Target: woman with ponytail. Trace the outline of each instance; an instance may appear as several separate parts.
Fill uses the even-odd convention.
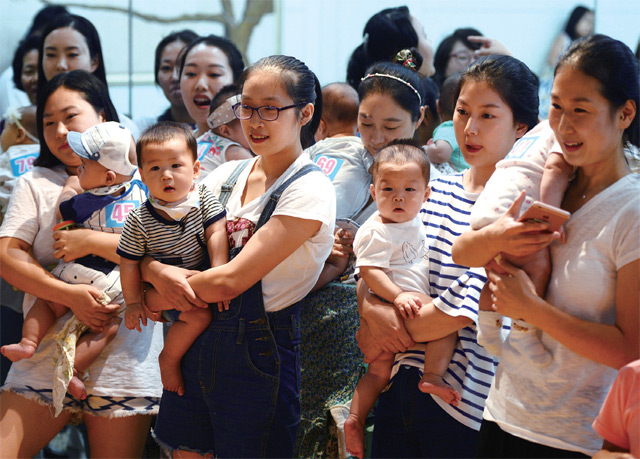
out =
[[[290,56],[270,56],[262,59],[244,72],[240,80],[241,101],[232,107],[256,158],[227,162],[212,172],[203,182],[226,204],[231,262],[196,274],[147,259],[142,263],[144,277],[177,309],[185,310],[231,299],[229,310],[222,312],[212,307],[213,319],[209,327],[193,344],[181,361],[186,393],[181,397],[173,392],[164,392],[155,432],[156,438],[164,447],[182,457],[200,457],[208,453],[220,457],[292,457],[300,415],[299,383],[300,377],[300,346],[299,303],[313,287],[332,246],[335,215],[335,195],[330,181],[302,150],[311,144],[320,119],[322,102],[320,83],[305,64]]]

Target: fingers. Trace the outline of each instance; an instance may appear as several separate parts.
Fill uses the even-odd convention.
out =
[[[506,213],[510,215],[515,219],[519,217],[522,205],[526,198],[526,191],[522,190],[516,199],[512,203]]]
[[[467,39],[471,42],[476,43],[480,43],[481,45],[488,46],[491,41],[492,40],[488,38],[483,36],[479,36],[471,35],[473,36],[468,36]]]

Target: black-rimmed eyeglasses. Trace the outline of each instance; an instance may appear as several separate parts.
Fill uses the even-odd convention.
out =
[[[254,108],[248,105],[238,103],[232,106],[233,111],[236,117],[241,120],[245,120],[250,119],[253,115],[254,111],[256,111],[261,119],[265,121],[273,121],[277,120],[281,111],[308,104],[307,102],[303,102],[282,107],[276,107],[267,105]]]

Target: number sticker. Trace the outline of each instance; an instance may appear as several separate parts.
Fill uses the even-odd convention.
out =
[[[107,227],[123,227],[125,221],[129,212],[137,207],[140,204],[136,201],[119,201],[109,205],[105,207],[105,211],[107,222]]]
[[[329,156],[320,155],[316,157],[315,162],[332,181],[333,181],[344,161],[343,159],[338,159],[329,157]]]
[[[539,136],[533,136],[529,137],[524,137],[517,141],[513,148],[507,155],[506,159],[518,159],[523,157],[527,152],[535,143],[539,138]]]
[[[39,153],[36,153],[13,158],[10,161],[12,173],[15,178],[29,171],[33,168],[33,163],[37,157]]]

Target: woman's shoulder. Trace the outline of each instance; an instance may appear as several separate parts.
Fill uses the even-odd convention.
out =
[[[29,171],[25,173],[18,178],[18,182],[28,183],[39,182],[39,186],[47,187],[47,184],[58,186],[63,185],[68,177],[67,173],[64,166],[56,166],[51,168],[35,166]]]

